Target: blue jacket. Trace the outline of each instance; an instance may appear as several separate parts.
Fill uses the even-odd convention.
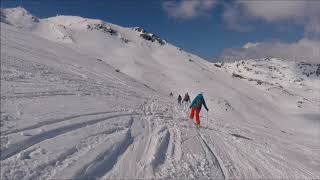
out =
[[[195,97],[195,98],[192,102],[190,106],[190,108],[197,108],[201,110],[203,104],[206,109],[208,112],[208,109],[205,102],[204,98],[202,94],[200,94]]]

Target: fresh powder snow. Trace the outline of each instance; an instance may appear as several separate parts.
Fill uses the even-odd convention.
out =
[[[204,179],[320,179],[320,64],[310,64],[302,62],[287,61],[279,58],[251,59],[226,63],[212,63],[174,46],[151,32],[139,27],[129,28],[121,27],[104,21],[73,16],[58,16],[40,20],[19,6],[19,8],[1,9],[1,179],[149,179],[153,178]],[[177,100],[178,94],[183,95],[188,92],[192,100],[199,92],[203,92],[209,111],[201,110],[201,126],[198,130],[192,121],[188,119],[189,105],[178,105]]]

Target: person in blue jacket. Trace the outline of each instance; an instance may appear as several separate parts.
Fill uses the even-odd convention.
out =
[[[193,120],[195,114],[196,118],[196,125],[199,129],[200,125],[200,116],[199,114],[201,110],[203,104],[204,106],[207,111],[209,111],[209,110],[206,105],[203,95],[202,91],[201,93],[200,93],[195,97],[190,106],[191,111],[190,114],[190,119]]]

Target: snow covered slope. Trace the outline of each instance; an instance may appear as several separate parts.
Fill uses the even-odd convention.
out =
[[[125,28],[102,21],[70,16],[59,16],[46,19],[39,19],[29,14],[23,8],[1,9],[1,179],[23,179],[116,178],[248,178],[320,178],[319,105],[317,78],[308,80],[307,86],[316,93],[304,95],[299,85],[289,91],[298,95],[293,97],[280,91],[267,91],[254,84],[232,76],[231,69],[238,70],[232,64],[226,68],[220,68],[192,54],[186,52],[165,41],[159,37],[140,28]],[[171,91],[176,96],[188,92],[193,97],[202,90],[210,110],[208,116],[202,111],[202,127],[198,131],[187,116],[188,109],[177,105],[174,97],[167,96]],[[301,107],[297,107],[295,100],[299,96],[309,99]]]
[[[291,105],[288,111],[295,110],[296,107],[305,109],[304,112],[314,108],[315,113],[319,110],[320,100],[319,102],[320,90],[320,64],[313,64],[302,62],[287,61],[275,58],[265,58],[267,59],[246,60],[230,63],[218,63],[215,65],[221,66],[225,71],[230,73],[233,77],[241,79],[263,90],[275,96],[280,102],[288,103],[288,99],[281,99],[285,96],[289,96],[292,101],[289,101]],[[284,103],[283,108],[287,106]]]

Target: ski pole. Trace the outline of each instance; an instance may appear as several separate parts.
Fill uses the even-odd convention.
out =
[[[208,125],[208,110],[207,113],[207,128],[209,128]]]

